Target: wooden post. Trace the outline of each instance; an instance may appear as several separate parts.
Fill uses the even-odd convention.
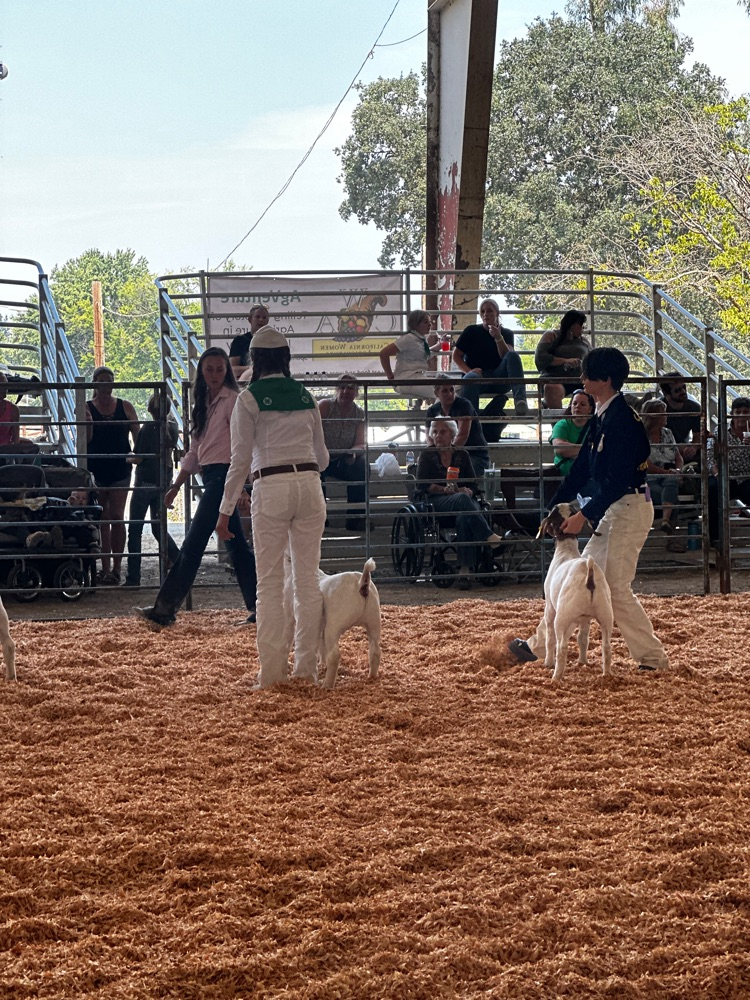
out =
[[[102,287],[100,281],[92,281],[93,316],[94,338],[94,366],[95,368],[105,364],[102,299]]]

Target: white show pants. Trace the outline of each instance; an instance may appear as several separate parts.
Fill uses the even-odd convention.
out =
[[[611,590],[614,619],[627,645],[631,657],[638,663],[660,668],[668,667],[668,657],[660,640],[655,636],[652,625],[631,587],[636,572],[639,555],[653,522],[653,504],[643,493],[627,494],[610,506],[597,527],[599,534],[591,537],[583,551],[583,556],[591,556],[603,571]],[[529,641],[530,648],[543,659],[546,646],[546,631],[543,618],[535,635]]]
[[[259,686],[264,688],[287,679],[288,665],[288,626],[284,609],[284,557],[288,548],[291,556],[295,626],[295,677],[316,678],[321,629],[322,605],[318,572],[326,511],[319,473],[312,471],[294,473],[283,473],[258,479],[252,486],[252,516],[257,578],[257,644],[260,663]]]

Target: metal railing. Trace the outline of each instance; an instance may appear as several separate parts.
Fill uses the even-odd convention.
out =
[[[22,258],[0,257],[0,286],[10,294],[0,302],[0,306],[12,310],[0,319],[0,326],[9,331],[22,330],[31,334],[24,342],[9,340],[0,344],[2,351],[18,353],[29,363],[15,362],[8,367],[17,373],[33,375],[40,380],[41,404],[39,417],[45,425],[49,441],[60,454],[74,454],[77,445],[70,429],[75,422],[75,398],[72,390],[58,391],[59,383],[74,383],[80,374],[65,333],[64,324],[53,299],[47,276],[38,262]],[[34,273],[34,280],[8,276],[14,270]]]
[[[438,331],[454,335],[476,319],[476,299],[491,296],[501,301],[501,315],[508,325],[522,324],[516,332],[516,347],[531,378],[534,369],[533,358],[538,340],[569,308],[581,309],[588,317],[588,333],[593,343],[618,345],[629,358],[634,377],[640,374],[646,383],[669,371],[709,379],[708,424],[714,428],[718,414],[718,378],[750,378],[750,362],[742,352],[691,313],[665,291],[636,273],[588,270],[558,271],[461,272],[462,291],[453,291],[454,273],[407,270],[370,272],[325,271],[192,273],[159,277],[157,283],[161,321],[163,374],[175,409],[180,409],[178,379],[193,377],[201,350],[216,341],[215,320],[220,320],[225,330],[246,319],[251,303],[262,303],[270,310],[270,323],[280,325],[291,343],[294,373],[301,376],[347,370],[371,377],[381,377],[377,354],[387,335],[389,342],[405,331],[406,316],[411,309],[433,302]],[[386,305],[373,307],[363,322],[366,332],[347,336],[332,328],[337,315],[329,303],[348,279],[361,301],[375,301],[381,283],[389,279],[398,292],[391,294]],[[229,297],[225,283],[236,282],[237,294]],[[436,293],[427,289],[435,282],[444,287]],[[296,293],[278,291],[281,282]],[[474,277],[474,287],[464,287]],[[225,284],[216,291],[219,279]]]

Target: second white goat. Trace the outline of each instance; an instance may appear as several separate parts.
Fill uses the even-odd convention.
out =
[[[555,552],[545,580],[545,611],[544,616],[546,636],[545,667],[554,668],[552,680],[561,680],[565,674],[567,662],[567,642],[578,626],[579,664],[586,664],[591,621],[596,620],[600,624],[602,636],[602,673],[608,675],[611,669],[611,636],[614,623],[610,589],[602,570],[591,557],[584,557],[579,553],[577,536],[562,534],[560,526],[572,511],[568,504],[557,505],[540,526],[539,534],[547,533],[555,538]]]
[[[323,600],[323,611],[319,660],[325,671],[323,686],[330,689],[334,686],[340,663],[339,640],[345,631],[360,624],[367,632],[369,647],[369,677],[374,680],[378,675],[381,656],[381,615],[379,595],[371,576],[376,567],[375,559],[370,558],[365,562],[362,572],[352,571],[329,575],[319,569],[319,584]],[[287,635],[287,647],[290,651],[293,643],[294,621],[290,582],[291,564],[287,553],[285,560],[286,583],[284,597],[284,602],[289,631]]]

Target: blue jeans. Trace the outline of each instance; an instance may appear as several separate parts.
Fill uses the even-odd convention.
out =
[[[358,506],[356,513],[364,516],[365,510],[366,491],[365,480],[366,472],[364,455],[356,455],[353,463],[346,463],[346,456],[341,455],[332,458],[328,466],[321,474],[321,480],[323,484],[327,478],[334,478],[347,482],[347,496],[348,504]]]
[[[486,542],[492,531],[476,500],[464,493],[454,494],[428,494],[427,498],[438,515],[446,514],[455,515],[456,543],[459,567],[472,567],[475,563],[477,544]],[[438,516],[438,524],[442,527],[454,519]]]
[[[194,581],[207,545],[215,529],[229,465],[224,463],[204,466],[201,471],[204,490],[181,549],[161,587],[154,605],[154,611],[158,616],[169,617],[174,616],[184,600]],[[254,555],[243,534],[240,518],[235,509],[229,520],[229,529],[235,537],[227,543],[227,548],[236,573],[238,582],[246,607],[249,611],[255,609],[257,580]]]
[[[649,475],[648,481],[652,496],[653,503],[655,507],[660,507],[665,503],[673,507],[677,505],[679,501],[679,495],[680,477],[673,475],[659,475],[653,476]]]
[[[472,371],[468,372],[463,375],[461,395],[472,403],[478,413],[480,395],[489,391],[503,396],[507,390],[503,387],[489,387],[480,380],[484,378],[503,378],[520,380],[509,387],[516,402],[526,400],[526,388],[523,382],[524,372],[521,359],[519,354],[511,350],[504,355],[499,366],[493,369],[483,369],[481,375]]]
[[[128,552],[126,584],[135,585],[140,584],[141,574],[141,562],[142,536],[147,511],[150,511],[150,525],[153,536],[159,543],[160,537],[159,511],[163,500],[163,493],[156,485],[144,485],[134,487],[130,503],[130,517],[127,542]],[[179,555],[179,549],[172,536],[167,534],[167,550],[170,563],[174,563]]]

